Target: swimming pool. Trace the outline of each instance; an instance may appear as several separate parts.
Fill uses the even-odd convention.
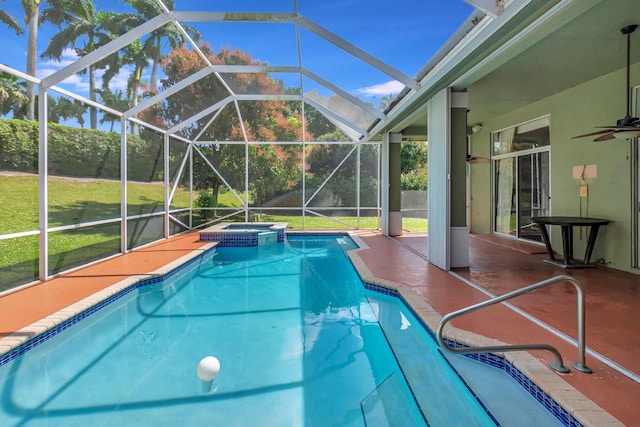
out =
[[[343,252],[355,246],[345,237],[317,238],[298,237],[281,244],[246,248],[221,248],[207,253],[168,279],[147,281],[77,324],[11,361],[0,369],[0,382],[3,388],[0,425],[178,425],[338,425],[343,426],[390,425],[497,425],[501,414],[490,415],[458,375],[464,362],[462,355],[445,360],[409,310],[392,297],[364,287]],[[221,370],[210,392],[203,392],[195,371],[199,359],[212,354],[221,361]]]

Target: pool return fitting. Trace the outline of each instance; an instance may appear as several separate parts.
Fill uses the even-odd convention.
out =
[[[534,344],[468,347],[453,347],[446,342],[443,337],[443,330],[446,323],[453,319],[478,310],[555,283],[563,281],[568,281],[572,283],[577,291],[578,341],[578,362],[571,364],[576,370],[586,373],[592,373],[592,370],[585,365],[585,310],[584,293],[581,283],[570,275],[559,275],[527,286],[491,299],[450,313],[442,317],[436,328],[436,337],[439,344],[444,348],[454,353],[465,354],[471,354],[493,352],[526,351],[531,350],[545,350],[551,352],[557,360],[550,363],[551,368],[560,373],[567,373],[571,370],[565,366],[561,355],[556,348],[548,344]]]

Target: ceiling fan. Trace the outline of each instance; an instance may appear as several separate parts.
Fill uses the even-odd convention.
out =
[[[626,88],[627,92],[626,105],[626,116],[618,120],[616,126],[597,126],[597,128],[603,128],[603,130],[598,131],[576,136],[572,139],[598,135],[593,141],[603,141],[616,138],[621,139],[627,139],[640,137],[640,119],[635,117],[630,117],[630,107],[631,103],[630,96],[631,92],[630,81],[630,35],[637,29],[638,25],[633,24],[622,28],[621,33],[627,37],[626,64]]]
[[[469,164],[490,163],[490,159],[486,157],[478,157],[467,155],[466,162]]]

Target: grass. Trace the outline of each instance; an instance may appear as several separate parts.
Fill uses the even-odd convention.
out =
[[[118,218],[121,212],[121,186],[120,181],[50,177],[48,183],[49,227]],[[49,233],[49,263],[51,272],[56,272],[118,253],[120,249],[120,222],[78,229]],[[38,230],[38,176],[29,174],[0,175],[0,224],[0,235]],[[0,291],[38,278],[38,236],[28,236],[0,241]],[[161,211],[164,207],[164,192],[162,183],[142,183],[132,182],[127,185],[128,212],[132,215]],[[189,207],[189,192],[177,190],[172,207]],[[144,240],[144,236],[130,233],[130,243],[135,246],[139,238]]]
[[[50,227],[117,218],[121,215],[121,186],[120,181],[50,177],[48,183],[49,221]],[[0,210],[0,234],[7,234],[38,229],[38,178],[34,175],[20,175],[16,176],[0,176],[0,205],[7,208]],[[164,207],[164,192],[162,183],[141,183],[133,182],[127,184],[127,198],[129,214],[133,215],[161,211]],[[189,207],[189,194],[185,191],[177,190],[173,203],[173,207]]]
[[[119,218],[121,213],[121,186],[120,181],[55,177],[48,177],[49,226],[54,227],[87,222]],[[120,249],[120,222],[49,233],[49,271],[53,273],[118,253]],[[0,174],[0,231],[0,235],[38,230],[38,176],[30,174],[6,174]],[[0,240],[0,291],[38,279],[38,235]],[[127,208],[129,216],[162,211],[164,207],[164,194],[163,183],[149,183],[129,182],[127,186]],[[158,217],[129,222],[129,247],[135,247],[162,237],[162,219]],[[350,229],[358,226],[356,218],[352,217],[325,218],[307,214],[304,223],[306,229]],[[302,216],[281,216],[262,214],[261,221],[287,222],[291,228],[302,228]],[[427,232],[427,219],[405,219],[403,221],[403,229],[415,232]],[[171,208],[189,207],[189,192],[177,189]],[[359,228],[374,229],[379,226],[376,217],[360,217]],[[218,200],[221,206],[234,206],[238,200],[230,193],[221,193]]]
[[[357,221],[355,217],[346,217],[340,216],[328,218],[312,215],[306,215],[304,221],[305,228],[314,229],[320,229],[324,228],[335,229],[350,229],[357,226]],[[287,222],[289,227],[298,229],[302,228],[302,216],[282,216],[265,214],[261,214],[261,221],[268,222]],[[403,230],[410,232],[426,232],[427,228],[428,220],[419,218],[403,218]],[[359,228],[366,229],[374,229],[378,228],[378,217],[360,217]]]

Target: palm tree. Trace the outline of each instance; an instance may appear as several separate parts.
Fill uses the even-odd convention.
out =
[[[27,102],[27,97],[24,90],[24,82],[14,75],[4,72],[0,72],[0,115],[5,115],[11,111],[14,111],[14,115],[15,117],[15,112],[19,110],[21,106]]]
[[[16,35],[19,35],[23,33],[23,31],[20,25],[14,17],[4,10],[0,9],[0,22],[2,23],[11,29],[15,31]],[[3,4],[6,0],[0,0]]]
[[[144,50],[144,44],[139,40],[135,40],[125,48],[122,51],[120,55],[111,56],[106,68],[107,68],[103,76],[103,88],[108,88],[110,80],[118,74],[124,65],[133,65],[134,68],[128,79],[127,89],[127,93],[132,107],[138,105],[138,94],[142,81],[143,71],[148,66],[149,58],[147,54]]]
[[[53,36],[47,49],[40,56],[44,58],[60,59],[65,48],[70,45],[81,56],[88,54],[112,40],[111,34],[106,28],[110,20],[116,16],[114,12],[96,11],[92,0],[47,0],[50,7],[42,11],[42,21],[51,23],[58,26],[61,31]],[[88,67],[89,81],[89,99],[96,101],[96,85],[95,72],[98,67],[98,64],[92,64]],[[93,129],[97,129],[97,112],[95,108],[90,107],[90,124]],[[85,44],[81,47],[75,47],[81,42]]]
[[[21,0],[22,6],[25,13],[24,21],[28,28],[27,63],[27,75],[36,76],[37,42],[37,32],[39,24],[39,10],[42,0]],[[26,85],[28,102],[26,112],[27,120],[34,120],[35,116],[35,87],[33,82],[27,81]]]
[[[108,88],[95,90],[100,96],[103,104],[118,111],[123,112],[128,110],[131,106],[130,100],[126,98],[122,90],[117,90],[113,92]],[[113,132],[114,126],[119,119],[119,118],[108,113],[105,113],[100,121],[100,124],[110,123],[110,132]]]
[[[49,106],[50,113],[57,122],[61,120],[67,120],[73,118],[75,118],[79,125],[83,128],[85,123],[84,115],[87,110],[87,106],[83,103],[77,100],[69,100],[68,98],[60,97]],[[54,98],[49,98],[50,103]]]
[[[140,47],[136,47],[134,53],[129,57],[132,62],[122,61],[125,63],[133,63],[137,66],[142,65],[143,61],[139,57],[143,56],[152,62],[152,67],[149,86],[150,92],[157,92],[157,75],[160,64],[164,56],[162,52],[167,46],[163,44],[168,42],[168,48],[173,49],[186,42],[184,35],[174,23],[168,23],[152,32],[144,41]],[[131,29],[143,24],[147,21],[160,14],[162,10],[154,0],[124,0],[124,2],[129,4],[136,10],[136,14],[121,14],[119,20],[118,25],[127,29]],[[194,41],[200,40],[201,36],[199,32],[194,28],[190,26],[182,26],[185,30]],[[165,0],[164,3],[171,11],[175,9],[174,0]],[[135,70],[133,74],[141,76],[143,70]],[[137,105],[136,92],[134,92],[133,105]],[[134,85],[140,86],[140,78]],[[145,64],[143,68],[149,65]]]

